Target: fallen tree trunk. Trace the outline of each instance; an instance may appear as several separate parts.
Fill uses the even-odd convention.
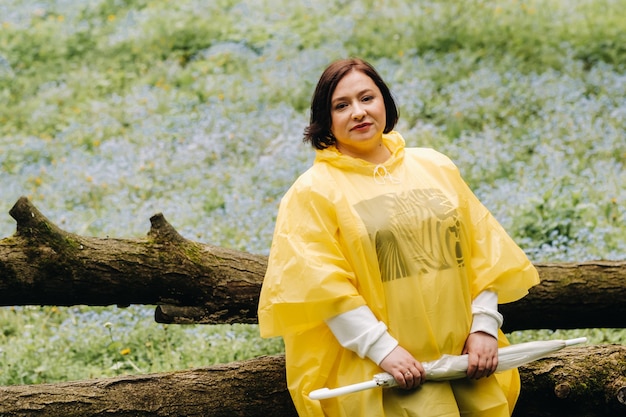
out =
[[[264,417],[268,416],[297,417],[286,387],[283,355],[261,357],[249,360],[206,368],[169,373],[122,377],[42,385],[0,387],[0,415],[7,417],[55,417],[59,416],[72,417],[106,416],[125,417],[162,416]],[[546,358],[521,367],[522,391],[514,415],[530,417],[556,416],[583,417],[616,416],[626,414],[626,346],[610,345],[569,348],[555,353]]]
[[[626,346],[618,345],[594,346],[563,350],[548,359],[529,363],[520,369],[522,388],[519,400],[519,406],[515,415],[539,417],[570,416],[626,416]]]
[[[286,389],[284,362],[284,356],[267,356],[254,359],[206,368],[168,373],[118,377],[62,383],[0,387],[0,417],[60,417],[94,417],[113,416],[117,417],[192,416],[204,417],[237,416],[264,417],[270,415],[296,417],[295,409]]]
[[[536,329],[614,328],[626,328],[626,261],[615,262],[603,261],[581,263],[548,263],[535,265],[540,275],[541,283],[531,289],[527,296],[513,303],[500,305],[499,309],[505,318],[502,328],[506,333],[513,330]]]
[[[47,305],[66,306],[82,304],[96,306],[142,304],[170,304],[188,306],[203,306],[208,313],[207,321],[214,323],[256,323],[256,311],[261,284],[267,263],[264,257],[184,240],[160,213],[151,218],[151,228],[146,239],[104,239],[80,236],[61,230],[40,213],[26,198],[21,197],[10,211],[11,216],[17,220],[17,231],[14,236],[0,240],[0,305]]]
[[[183,239],[160,213],[152,217],[150,230],[146,239],[104,239],[80,236],[61,230],[40,213],[26,198],[20,198],[9,213],[17,222],[17,233],[13,236],[0,240],[0,305],[104,305],[157,304],[155,319],[164,323],[257,323],[256,308],[267,261],[266,257],[212,246]],[[532,289],[528,296],[517,302],[500,306],[505,318],[504,331],[534,328],[564,329],[592,327],[601,328],[626,328],[626,261],[595,261],[582,263],[537,264],[542,283]]]

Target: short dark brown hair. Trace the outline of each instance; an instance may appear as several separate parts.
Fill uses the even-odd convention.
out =
[[[338,60],[330,64],[321,75],[314,93],[311,104],[310,123],[304,130],[304,142],[310,142],[314,148],[322,150],[330,146],[335,145],[336,141],[331,131],[331,104],[332,96],[339,82],[345,75],[354,70],[360,71],[370,77],[382,93],[386,112],[386,126],[382,133],[388,133],[394,128],[398,120],[399,115],[397,107],[390,91],[387,85],[372,65],[359,58],[350,58]]]

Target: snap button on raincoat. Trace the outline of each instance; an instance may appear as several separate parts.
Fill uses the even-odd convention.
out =
[[[476,381],[466,380],[427,383],[412,392],[395,389],[366,391],[316,402],[308,398],[308,392],[325,386],[338,387],[369,379],[382,370],[370,360],[340,346],[324,320],[366,304],[388,327],[390,334],[420,361],[434,360],[445,354],[461,354],[472,323],[471,301],[486,288],[496,292],[500,303],[512,302],[527,294],[528,289],[539,282],[537,272],[523,252],[470,190],[449,158],[431,149],[406,147],[401,135],[395,131],[383,136],[384,143],[393,153],[387,162],[377,166],[363,160],[343,155],[334,146],[318,152],[313,166],[298,178],[281,201],[258,309],[260,330],[263,337],[284,337],[288,387],[300,416],[364,417],[391,416],[458,416],[460,408],[464,414],[485,417],[510,415],[519,393],[519,376],[516,369]],[[508,342],[500,331],[499,344],[504,347]]]

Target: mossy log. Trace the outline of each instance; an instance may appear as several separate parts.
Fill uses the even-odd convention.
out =
[[[158,213],[150,219],[151,227],[145,239],[120,239],[85,237],[61,230],[36,209],[27,198],[21,197],[9,212],[17,222],[17,232],[12,236],[0,240],[0,305],[123,305],[138,304],[157,305],[155,316],[157,321],[165,323],[257,323],[256,308],[267,261],[266,257],[191,241],[184,238]],[[542,282],[520,301],[500,306],[505,318],[504,331],[544,328],[554,329],[585,328],[626,328],[626,261],[595,261],[581,263],[537,264]]]
[[[580,263],[544,263],[535,265],[540,275],[541,283],[531,289],[527,296],[513,303],[500,305],[499,309],[505,318],[503,331],[532,329],[619,328],[626,328],[626,265],[626,261],[610,262],[606,260]]]
[[[520,416],[546,417],[563,416],[626,416],[626,345],[607,345],[564,349],[548,359],[532,362],[520,368],[522,391],[518,402],[519,406],[515,415]]]
[[[104,416],[127,417],[162,416],[263,417],[267,416],[298,417],[286,387],[283,355],[275,355],[205,368],[168,373],[121,377],[52,384],[0,387],[0,415],[7,417],[77,417]],[[521,367],[522,391],[513,416],[536,417],[550,416],[591,417],[626,415],[626,346],[609,345],[567,348],[540,360]]]
[[[105,417],[156,417],[160,416],[175,417],[222,417],[246,416],[255,417],[278,416],[298,416],[286,389],[284,357],[280,355],[260,357],[250,360],[205,368],[165,373],[127,376],[50,384],[27,385],[0,387],[0,417]]]
[[[194,242],[184,238],[159,214],[152,216],[150,232],[145,239],[120,239],[84,237],[61,230],[36,209],[27,198],[21,197],[9,212],[17,222],[17,231],[13,236],[0,240],[0,305],[47,305],[66,306],[83,304],[93,306],[143,304],[150,305],[170,304],[182,306],[203,306],[204,311],[208,311],[206,321],[213,323],[256,323],[256,311],[261,282],[266,266],[265,257]]]

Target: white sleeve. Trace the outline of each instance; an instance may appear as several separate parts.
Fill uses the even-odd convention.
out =
[[[472,302],[472,311],[473,319],[470,333],[478,332],[481,331],[491,335],[496,338],[498,337],[498,329],[503,325],[503,316],[497,311],[498,299],[497,293],[487,290],[485,290],[479,294]]]
[[[367,357],[378,365],[398,344],[397,340],[390,335],[387,330],[387,326],[376,318],[368,306],[362,306],[357,308],[330,318],[326,322],[332,332],[342,346],[357,353],[362,358]]]

